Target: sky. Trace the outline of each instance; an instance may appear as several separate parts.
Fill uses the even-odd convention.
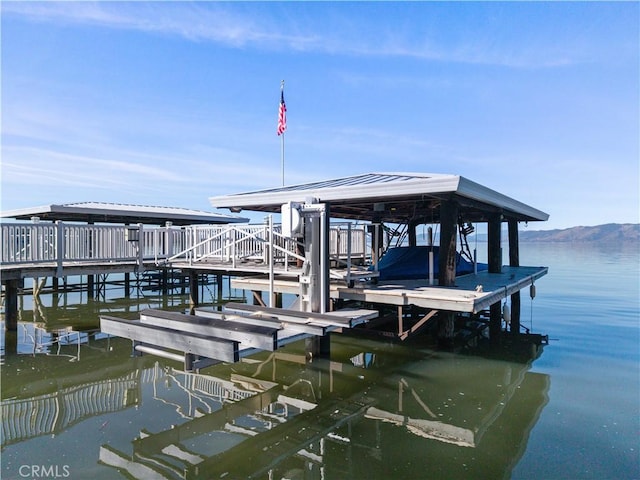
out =
[[[550,219],[534,229],[566,228],[571,226],[639,222],[640,104],[639,2],[264,2],[1,2],[1,210],[52,204],[93,201],[181,207],[212,211],[208,197],[281,186],[281,138],[276,133],[281,80],[287,107],[284,179],[290,185],[373,172],[447,173],[460,175],[549,213]]]

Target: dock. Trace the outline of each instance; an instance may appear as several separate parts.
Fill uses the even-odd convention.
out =
[[[457,277],[455,287],[440,287],[436,285],[429,285],[423,280],[396,280],[373,283],[369,282],[358,283],[351,287],[336,282],[331,284],[330,297],[334,300],[341,300],[402,306],[414,305],[430,309],[447,310],[455,312],[478,313],[488,308],[493,304],[508,298],[513,294],[532,285],[549,272],[547,267],[514,267],[504,266],[499,274],[490,274],[486,271]],[[235,277],[230,281],[233,288],[255,291],[268,291],[268,279],[261,277]],[[275,293],[297,294],[299,290],[298,282],[288,279],[279,279],[274,282]]]
[[[103,331],[133,340],[135,350],[183,360],[186,368],[193,368],[199,360],[234,362],[256,350],[272,351],[292,339],[311,338],[315,354],[324,350],[329,334],[387,318],[389,309],[395,309],[397,326],[391,333],[403,341],[436,321],[439,339],[446,345],[454,340],[455,319],[462,314],[489,318],[489,337],[496,342],[502,333],[520,334],[520,290],[529,287],[533,296],[535,283],[549,272],[544,266],[521,266],[519,258],[518,223],[547,220],[548,214],[460,176],[439,174],[371,173],[345,178],[210,198],[211,206],[238,212],[249,210],[269,213],[262,225],[242,224],[240,217],[215,217],[216,224],[188,224],[189,218],[201,223],[214,221],[210,215],[177,215],[169,209],[137,210],[131,206],[103,208],[95,205],[13,213],[18,221],[30,216],[31,223],[2,223],[2,277],[7,329],[15,328],[16,298],[26,278],[50,277],[56,279],[72,275],[87,275],[87,287],[93,289],[94,275],[153,273],[167,290],[166,279],[175,271],[185,280],[194,314],[146,312],[135,322],[103,316]],[[231,286],[251,292],[255,305],[228,305],[222,313],[201,311],[198,295],[202,275],[217,275],[220,290],[223,276],[229,277]],[[380,269],[386,255],[403,245],[418,248],[417,227],[428,226],[429,260],[411,266],[411,276],[390,277]],[[487,264],[479,266],[466,238],[479,222],[487,225]],[[502,265],[503,225],[507,224],[508,265]],[[282,309],[282,294],[293,294],[297,299],[288,309]],[[137,217],[156,224],[94,224],[125,222]],[[464,253],[467,271],[459,271]],[[274,223],[273,214],[280,215],[281,223]],[[351,318],[344,312],[360,312]],[[85,219],[86,225],[74,223]]]

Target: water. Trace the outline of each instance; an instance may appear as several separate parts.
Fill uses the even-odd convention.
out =
[[[305,362],[303,343],[293,344],[275,354],[264,352],[238,364],[210,367],[197,374],[185,374],[176,363],[150,356],[132,357],[130,341],[88,335],[100,312],[132,317],[143,307],[185,308],[186,297],[164,298],[155,293],[128,300],[120,298],[122,289],[105,292],[106,302],[90,302],[78,292],[56,301],[49,295],[34,304],[25,296],[17,340],[8,337],[2,372],[2,479],[38,478],[117,479],[123,478],[406,479],[512,478],[517,479],[640,479],[639,268],[638,248],[521,244],[521,264],[550,266],[550,274],[537,282],[537,296],[532,301],[523,290],[521,324],[550,336],[550,344],[534,355],[531,345],[491,353],[438,351],[426,337],[405,345],[374,338],[332,336],[331,358]],[[243,296],[226,288],[225,295]]]

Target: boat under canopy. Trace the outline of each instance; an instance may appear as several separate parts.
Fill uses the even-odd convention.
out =
[[[403,246],[399,247],[390,248],[381,258],[378,265],[379,281],[406,279],[424,279],[429,278],[429,252],[433,250],[433,276],[437,278],[439,271],[439,247],[435,246],[431,247],[427,246]],[[456,276],[474,273],[474,265],[458,252],[456,256]],[[477,264],[477,271],[484,271],[488,268],[487,264]]]

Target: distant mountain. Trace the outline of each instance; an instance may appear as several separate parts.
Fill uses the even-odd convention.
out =
[[[616,242],[640,242],[640,224],[605,224],[596,226],[580,226],[563,229],[531,231],[523,230],[519,231],[519,239],[523,242],[599,242],[603,243]]]

